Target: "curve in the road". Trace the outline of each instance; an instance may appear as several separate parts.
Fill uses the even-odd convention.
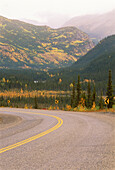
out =
[[[43,132],[29,138],[22,141],[16,143],[8,146],[0,149],[0,153],[2,153],[15,148],[30,142],[43,136],[57,129],[63,124],[63,120],[60,118],[56,116],[47,114],[37,113],[36,114],[47,116],[52,117],[56,119],[57,119],[58,123],[53,127]],[[29,113],[31,112],[27,112],[25,113]]]

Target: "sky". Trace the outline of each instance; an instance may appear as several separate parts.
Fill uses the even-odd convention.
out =
[[[115,9],[115,0],[0,0],[0,15],[11,19],[17,19],[35,23],[39,25],[39,24],[48,25],[52,27],[57,27],[68,20],[69,19],[73,17],[78,16],[89,14],[100,14],[108,12],[114,9]]]

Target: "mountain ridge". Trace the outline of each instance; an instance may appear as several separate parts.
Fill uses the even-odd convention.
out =
[[[89,35],[91,36],[89,37],[95,38],[95,37],[99,40],[100,40],[110,35],[111,35],[115,34],[115,9],[107,13],[103,14],[93,14],[75,17],[66,22],[63,26],[74,26],[85,32]]]
[[[77,59],[85,54],[94,46],[93,43],[89,38],[87,34],[74,27],[66,27],[55,29],[53,29],[47,26],[37,26],[23,22],[18,20],[14,20],[8,19],[4,17],[0,17],[0,56],[1,58],[0,63],[0,67],[9,68],[28,68],[41,69],[56,68],[67,66],[71,64],[76,61],[77,61]]]
[[[103,88],[107,85],[108,77],[108,72],[111,68],[112,73],[112,77],[113,85],[115,84],[115,62],[115,35],[111,35],[113,36],[108,36],[108,37],[102,40],[91,50],[85,55],[82,57],[76,62],[67,68],[65,68],[60,71],[59,72],[59,76],[57,79],[61,78],[63,82],[70,83],[72,83],[74,79],[76,82],[77,80],[78,75],[80,75],[82,83],[83,82],[86,80],[89,81],[89,80],[96,84],[96,86],[98,89],[99,92],[101,88],[102,89],[105,89]]]

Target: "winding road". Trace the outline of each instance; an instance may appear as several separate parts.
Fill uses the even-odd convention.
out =
[[[115,114],[109,113],[91,113],[56,111],[52,111],[28,109],[18,109],[0,108],[0,114],[8,116],[10,115],[14,116],[14,122],[11,121],[9,124],[4,124],[0,129],[0,170],[115,170]]]

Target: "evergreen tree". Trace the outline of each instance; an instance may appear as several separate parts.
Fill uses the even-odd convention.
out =
[[[75,81],[73,81],[72,89],[71,102],[71,107],[74,107],[75,105]]]
[[[84,106],[86,106],[86,93],[84,92],[82,92],[81,96],[81,100],[83,97],[84,101]]]
[[[91,92],[91,88],[90,81],[88,82],[87,91],[87,107],[90,108],[92,107]]]
[[[101,95],[99,101],[99,108],[102,109],[103,109],[103,100],[102,95],[103,97],[103,92],[101,90]]]
[[[96,94],[95,85],[94,85],[92,97],[92,102],[95,102],[96,100]]]
[[[36,95],[34,100],[35,104],[34,108],[37,109],[38,109],[37,100]]]
[[[111,70],[109,70],[109,73],[108,82],[106,96],[107,94],[107,99],[109,99],[108,108],[112,108],[112,106],[114,102],[113,99],[114,101],[113,93],[112,80]]]
[[[76,103],[76,106],[78,106],[80,102],[81,98],[81,89],[80,76],[78,75],[77,88]]]

